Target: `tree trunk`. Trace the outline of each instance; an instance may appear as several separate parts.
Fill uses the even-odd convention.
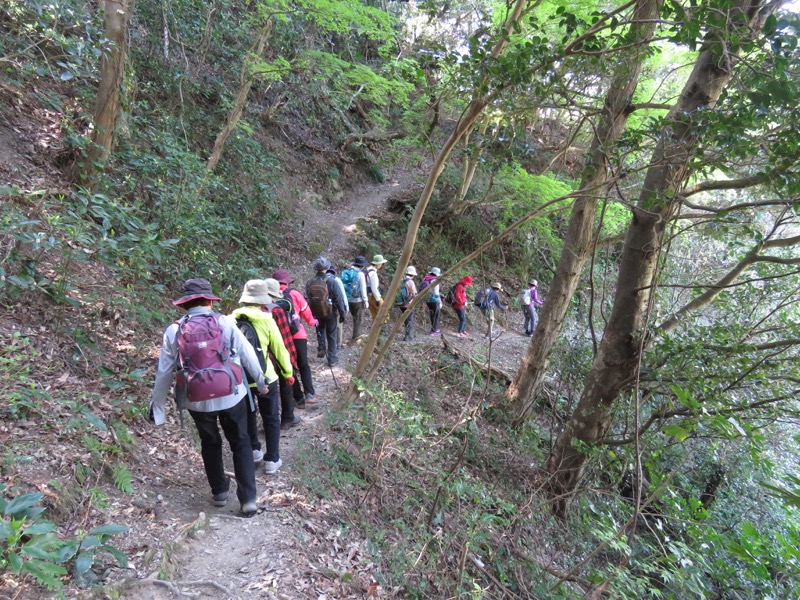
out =
[[[549,492],[555,514],[564,517],[584,472],[586,457],[580,446],[601,441],[609,431],[614,406],[622,390],[635,379],[644,341],[647,308],[654,290],[653,283],[665,228],[677,203],[677,193],[686,179],[689,159],[697,143],[692,117],[697,110],[712,110],[731,77],[739,43],[751,34],[751,23],[759,14],[760,0],[745,0],[728,11],[727,24],[730,32],[711,31],[706,37],[695,65],[676,105],[671,109],[650,163],[622,252],[614,303],[605,334],[590,371],[586,376],[584,389],[576,409],[556,443],[545,467],[551,475]]]
[[[88,185],[92,184],[94,171],[106,163],[112,151],[116,124],[120,111],[121,88],[123,83],[126,52],[127,32],[130,13],[133,8],[134,0],[104,0],[102,4],[104,13],[104,34],[111,46],[100,57],[100,76],[93,118],[93,128],[90,143],[83,161],[77,168],[78,179]]]
[[[209,172],[213,171],[220,160],[226,140],[236,127],[246,105],[248,97],[252,87],[253,79],[251,71],[252,64],[263,54],[264,48],[271,31],[273,20],[269,19],[260,34],[253,48],[243,62],[240,74],[238,91],[232,107],[222,129],[216,137],[212,151],[206,165]]]
[[[609,88],[600,121],[596,129],[580,188],[589,190],[588,194],[579,196],[573,205],[564,245],[555,275],[542,310],[534,336],[507,395],[512,403],[513,420],[516,425],[524,424],[530,417],[547,369],[549,358],[560,332],[571,300],[577,288],[581,273],[592,248],[592,235],[598,199],[606,193],[608,176],[607,154],[616,142],[624,129],[643,63],[647,55],[647,46],[653,35],[658,9],[658,0],[642,0],[636,7],[632,28],[637,45],[632,56],[620,61],[614,79]]]

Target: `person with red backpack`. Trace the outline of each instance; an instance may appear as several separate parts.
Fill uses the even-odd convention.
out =
[[[318,350],[318,357],[327,356],[327,364],[332,367],[338,363],[338,323],[348,311],[346,300],[335,278],[327,272],[333,266],[327,259],[320,257],[314,261],[312,266],[316,273],[315,277],[306,283],[306,295],[312,313],[319,323],[317,328]]]
[[[257,512],[254,461],[247,429],[248,391],[242,376],[242,366],[260,394],[268,390],[255,352],[231,319],[213,311],[213,302],[221,299],[212,292],[211,284],[207,280],[198,278],[185,281],[182,287],[182,295],[172,303],[187,311],[184,317],[168,326],[163,335],[162,346],[150,402],[149,417],[154,424],[161,425],[166,421],[165,402],[176,371],[175,398],[179,408],[187,408],[197,428],[201,445],[201,454],[212,495],[213,504],[218,507],[225,506],[229,497],[230,479],[225,473],[220,425],[232,450],[236,489],[241,513],[248,518]]]
[[[306,299],[301,292],[289,286],[295,281],[285,269],[276,269],[272,274],[272,278],[278,281],[284,297],[291,301],[294,312],[294,317],[298,324],[298,331],[292,335],[297,355],[297,363],[300,377],[294,382],[293,393],[296,408],[304,409],[308,406],[313,407],[316,403],[316,393],[314,388],[312,374],[308,357],[308,337],[305,327],[299,322],[301,317],[310,327],[319,327],[319,322],[313,315]]]
[[[279,448],[280,434],[280,393],[279,373],[290,387],[294,384],[293,368],[289,353],[283,342],[283,338],[272,314],[265,308],[273,302],[265,282],[261,280],[250,280],[245,285],[239,302],[242,306],[233,311],[231,315],[236,321],[244,336],[255,350],[268,385],[267,393],[257,395],[258,410],[261,415],[265,431],[266,447],[263,463],[265,474],[276,474],[282,465]],[[270,355],[276,359],[271,361]]]

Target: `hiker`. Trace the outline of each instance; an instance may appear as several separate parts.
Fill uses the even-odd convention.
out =
[[[282,340],[289,354],[291,364],[293,369],[293,373],[298,371],[298,364],[296,348],[293,338],[293,330],[291,323],[292,306],[283,296],[279,282],[273,278],[264,279],[268,294],[273,301],[265,306],[272,316],[281,334]],[[287,430],[302,423],[302,419],[294,414],[295,407],[294,390],[295,376],[291,383],[284,377],[275,361],[274,355],[270,352],[270,357],[278,373],[279,381],[279,390],[281,405],[281,430]],[[296,333],[298,325],[295,325],[294,329]]]
[[[377,271],[381,269],[384,264],[388,262],[381,254],[375,254],[367,270],[366,274],[369,308],[371,315],[374,320],[383,301],[380,290],[380,284]]]
[[[341,280],[344,285],[349,306],[349,311],[353,319],[353,329],[351,338],[351,342],[355,342],[361,335],[363,325],[364,313],[368,304],[366,278],[364,270],[369,264],[364,256],[357,256],[354,260],[351,267],[345,269],[342,273]]]
[[[250,280],[245,285],[239,302],[242,306],[233,311],[232,315],[244,336],[256,351],[268,386],[267,392],[257,396],[258,411],[262,418],[265,434],[266,450],[263,457],[264,473],[275,475],[282,465],[279,448],[280,434],[280,387],[277,367],[289,386],[294,384],[293,370],[289,353],[283,342],[282,336],[273,316],[268,310],[267,306],[273,303],[264,280]],[[257,434],[257,423],[249,432]],[[270,353],[275,359],[274,365],[270,357]],[[251,418],[256,421],[255,414]]]
[[[420,286],[420,292],[431,286],[434,286],[426,299],[431,325],[430,336],[437,336],[441,334],[440,328],[440,324],[442,301],[440,290],[440,284],[436,282],[437,278],[441,275],[441,270],[437,267],[433,267],[424,278]]]
[[[257,355],[231,319],[213,311],[213,302],[221,299],[212,292],[211,284],[204,278],[186,280],[182,287],[182,295],[172,303],[186,310],[186,316],[167,327],[164,333],[149,410],[150,420],[157,425],[165,423],[165,401],[173,380],[173,372],[178,371],[175,389],[175,398],[179,408],[187,408],[197,428],[201,446],[201,453],[214,507],[226,506],[231,482],[224,469],[221,427],[232,451],[237,495],[242,515],[251,518],[257,511],[254,461],[247,429],[248,389],[242,377],[241,364],[260,395],[267,392],[267,388]],[[206,368],[205,377],[191,377]]]
[[[319,321],[314,317],[306,300],[302,293],[289,286],[295,281],[285,269],[277,269],[272,273],[272,278],[278,281],[283,294],[291,303],[297,317],[298,331],[292,335],[297,355],[297,363],[299,375],[293,387],[293,395],[296,408],[301,409],[316,405],[316,395],[308,355],[308,337],[305,327],[298,321],[301,317],[310,327],[319,327]]]
[[[413,318],[413,311],[408,311],[408,304],[410,303],[417,294],[417,290],[413,278],[417,276],[417,269],[413,266],[408,266],[394,305],[399,308],[402,314],[408,312],[408,315],[405,320],[405,327],[403,341],[414,341]]]
[[[468,302],[466,288],[472,285],[473,279],[469,274],[457,282],[453,289],[453,298],[452,307],[456,313],[459,323],[456,335],[463,337],[468,337],[467,329],[466,306]]]
[[[339,305],[334,306],[337,317],[337,339],[338,349],[343,349],[343,327],[346,316],[349,312],[349,306],[347,300],[346,290],[342,281],[338,276],[336,269],[332,266],[326,271],[331,276],[339,291],[340,296],[344,299],[344,309],[343,311]]]
[[[327,356],[327,364],[332,367],[338,363],[338,350],[337,329],[340,316],[347,313],[346,300],[334,278],[327,272],[332,266],[327,259],[320,257],[314,261],[313,268],[317,275],[306,283],[306,295],[313,315],[319,322],[317,328],[318,354],[320,358]]]
[[[481,291],[476,298],[475,303],[477,307],[481,309],[487,320],[487,332],[484,336],[491,338],[493,333],[495,318],[495,308],[498,308],[504,312],[508,310],[508,306],[502,304],[499,294],[503,290],[502,286],[499,282],[495,282],[481,294]]]
[[[525,320],[525,336],[533,336],[538,322],[538,317],[536,309],[537,306],[542,306],[543,302],[538,295],[538,281],[532,278],[529,283],[529,287],[521,293],[521,302]]]

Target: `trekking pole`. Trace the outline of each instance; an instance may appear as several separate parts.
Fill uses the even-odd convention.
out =
[[[333,380],[337,391],[340,389],[332,366],[330,365],[329,364],[329,369],[330,369]]]

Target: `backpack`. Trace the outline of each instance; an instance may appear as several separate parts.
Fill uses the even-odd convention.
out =
[[[329,298],[328,282],[329,276],[320,279],[316,278],[308,282],[306,286],[306,296],[313,316],[318,320],[323,321],[329,318],[332,312],[332,303]]]
[[[294,335],[299,329],[299,325],[293,318],[293,308],[290,300],[283,298],[279,298],[272,304],[266,305],[271,314],[274,307],[281,308],[286,315],[289,326],[290,335]]]
[[[527,288],[521,292],[519,296],[519,300],[522,307],[526,307],[530,305],[531,301],[531,295],[530,288]]]
[[[341,281],[343,282],[348,302],[349,301],[354,299],[354,295],[357,291],[358,273],[357,269],[351,267],[344,270],[341,275]]]
[[[177,321],[178,329],[176,334],[179,368],[176,379],[176,396],[185,397],[189,403],[202,401],[234,394],[238,385],[242,383],[243,375],[241,366],[231,361],[231,349],[229,340],[224,338],[223,331],[220,321],[221,314],[188,315]]]
[[[455,301],[455,286],[451,286],[445,294],[444,301],[448,306],[452,306]]]
[[[428,278],[426,277],[421,283],[419,290],[420,293],[432,284],[435,278]],[[439,296],[436,294],[430,294],[426,300],[426,303],[431,305],[438,304],[439,300]]]
[[[406,307],[410,300],[408,291],[406,285],[408,278],[404,278],[395,300],[395,306],[402,307]]]
[[[490,291],[487,287],[487,289],[478,291],[475,298],[474,303],[477,308],[484,310],[489,307],[489,303],[488,299]]]
[[[284,293],[283,297],[275,299],[275,304],[279,307],[283,309],[287,316],[289,323],[290,334],[294,335],[299,331],[300,327],[299,322],[299,318],[294,309],[292,301],[289,299],[288,288]]]

